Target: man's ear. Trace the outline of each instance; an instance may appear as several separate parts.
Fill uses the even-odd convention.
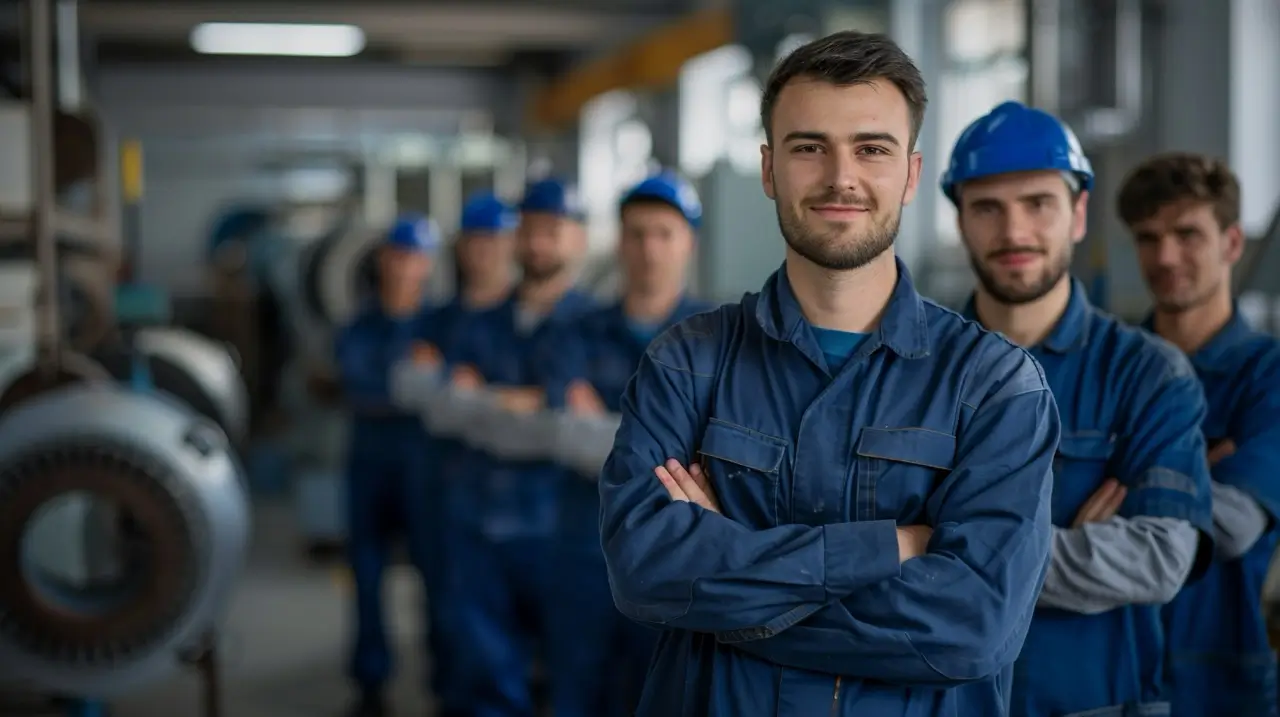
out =
[[[773,156],[772,149],[767,143],[761,145],[760,149],[761,153],[761,180],[764,193],[769,199],[774,200],[776,199],[775,189],[773,179]]]
[[[1246,239],[1241,225],[1237,222],[1227,228],[1224,232],[1225,241],[1224,252],[1224,258],[1228,264],[1233,265],[1237,263],[1242,257]]]

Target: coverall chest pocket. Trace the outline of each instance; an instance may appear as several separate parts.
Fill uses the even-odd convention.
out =
[[[853,508],[855,520],[895,520],[909,522],[918,521],[930,495],[946,474],[955,466],[956,439],[953,435],[925,428],[912,427],[908,428],[862,428],[856,451],[858,455],[856,489]]]
[[[1070,525],[1082,506],[1107,478],[1108,464],[1115,450],[1115,434],[1098,431],[1080,431],[1062,434],[1054,462],[1054,476],[1051,511],[1053,524],[1060,526]]]
[[[757,528],[777,526],[780,473],[788,444],[786,440],[718,419],[712,418],[705,429],[699,451],[703,468],[710,477],[724,515],[742,523]]]

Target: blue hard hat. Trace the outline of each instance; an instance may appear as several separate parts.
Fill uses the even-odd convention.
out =
[[[518,217],[514,209],[491,192],[481,192],[472,196],[463,207],[460,228],[463,233],[498,233],[514,230],[518,223]]]
[[[625,193],[620,202],[620,208],[638,200],[651,200],[668,204],[680,212],[692,227],[698,228],[702,215],[702,206],[696,190],[690,182],[672,172],[661,172],[645,179]]]
[[[387,233],[383,245],[405,250],[421,252],[434,252],[440,244],[440,235],[437,224],[426,216],[410,214],[399,217],[395,223]]]
[[[941,190],[954,204],[957,200],[956,188],[966,181],[994,175],[1024,171],[1053,170],[1073,173],[1081,183],[1081,189],[1087,190],[1092,187],[1094,177],[1091,165],[1074,133],[1062,122],[1047,112],[1010,101],[1001,104],[969,125],[960,136],[953,150],[948,168],[941,178]]]
[[[520,213],[545,213],[581,221],[586,217],[576,188],[558,178],[545,178],[529,184],[519,207]]]

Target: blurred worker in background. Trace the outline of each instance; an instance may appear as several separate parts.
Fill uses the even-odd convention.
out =
[[[455,296],[443,305],[425,310],[415,337],[413,361],[446,370],[475,317],[502,304],[511,294],[514,276],[514,231],[519,221],[514,209],[491,192],[480,192],[468,199],[462,210],[459,233],[453,248],[456,273]],[[449,671],[453,663],[451,654],[459,648],[447,637],[453,614],[446,603],[455,592],[447,588],[448,534],[448,489],[454,482],[467,479],[457,474],[467,449],[456,440],[432,435],[429,452],[433,459],[428,473],[430,501],[428,526],[433,534],[433,545],[437,555],[431,562],[433,573],[427,579],[433,691],[442,705],[457,702],[447,694],[459,688]]]
[[[1280,515],[1280,346],[1274,337],[1252,330],[1240,315],[1231,295],[1231,270],[1243,253],[1246,239],[1240,224],[1240,185],[1225,162],[1191,153],[1156,156],[1133,170],[1118,193],[1118,213],[1134,236],[1139,261],[1155,307],[1145,326],[1187,353],[1204,387],[1209,409],[1202,426],[1208,442],[1216,555],[1204,578],[1186,589],[1164,610],[1168,646],[1166,667],[1175,717],[1235,716],[1272,717],[1278,713],[1276,659],[1268,641],[1261,601],[1266,573],[1277,542],[1276,520]]]
[[[557,577],[550,573],[550,550],[565,471],[549,461],[526,459],[527,452],[512,452],[504,441],[528,444],[527,434],[550,424],[543,415],[544,395],[536,365],[539,343],[554,335],[554,325],[575,319],[593,305],[591,299],[573,289],[575,271],[586,249],[584,215],[573,187],[553,177],[530,184],[521,203],[515,253],[523,275],[512,297],[494,309],[476,316],[457,337],[453,386],[480,392],[494,398],[494,419],[473,422],[467,429],[466,441],[487,451],[469,451],[450,492],[450,589],[462,592],[450,599],[451,633],[456,635],[458,650],[451,654],[453,684],[444,708],[451,714],[524,716],[534,714],[530,685],[531,646],[545,650],[550,637],[546,631],[547,585]],[[535,448],[548,449],[549,440],[532,439]],[[575,635],[558,635],[555,639],[572,640]]]
[[[383,690],[393,667],[383,615],[382,580],[394,538],[406,537],[410,559],[425,581],[432,573],[433,550],[429,509],[433,498],[427,491],[428,453],[420,418],[396,410],[388,393],[388,372],[392,364],[408,354],[423,306],[424,288],[439,242],[438,230],[428,217],[408,216],[398,219],[378,249],[378,301],[364,309],[336,338],[336,354],[343,397],[352,417],[347,463],[348,556],[356,587],[356,631],[349,672],[361,693],[353,715],[373,717],[387,713]]]
[[[957,140],[941,189],[957,208],[959,230],[980,283],[964,314],[1026,348],[1039,361],[1055,395],[1062,422],[1061,443],[1054,466],[1052,559],[1030,630],[1013,674],[1011,716],[1055,717],[1111,707],[1123,714],[1162,714],[1164,642],[1159,621],[1160,605],[1173,599],[1185,582],[1203,572],[1205,551],[1212,546],[1208,470],[1200,427],[1206,409],[1202,391],[1187,360],[1173,347],[1090,306],[1082,285],[1068,274],[1074,246],[1084,238],[1092,170],[1071,130],[1048,113],[1009,101],[972,123]]]
[[[601,538],[616,606],[631,619],[662,629],[637,713],[643,717],[775,715],[779,717],[992,717],[1005,713],[1009,675],[1048,560],[1050,470],[1059,430],[1054,402],[1035,363],[1010,343],[922,299],[893,249],[904,205],[916,195],[922,158],[915,148],[926,106],[924,83],[910,58],[884,35],[841,32],[797,48],[774,68],[762,96],[762,184],[775,206],[787,248],[785,263],[755,295],[682,321],[650,343],[620,401],[621,422],[613,450],[600,474]]]
[[[664,173],[646,179],[624,194],[620,204],[621,234],[617,252],[623,274],[622,298],[616,304],[596,310],[569,325],[545,346],[547,407],[568,412],[556,450],[563,465],[574,469],[565,487],[552,569],[551,632],[559,638],[548,647],[556,717],[626,717],[636,706],[658,632],[625,619],[613,604],[600,543],[597,476],[613,444],[622,394],[650,342],[669,326],[711,306],[685,296],[686,282],[702,208],[693,186],[676,175]]]

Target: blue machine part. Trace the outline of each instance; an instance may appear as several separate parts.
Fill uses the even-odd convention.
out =
[[[154,325],[165,325],[171,322],[172,314],[170,298],[163,289],[155,285],[135,283],[124,283],[116,286],[114,299],[116,320],[119,324],[131,326]]]
[[[210,235],[208,250],[211,258],[223,244],[229,241],[250,241],[265,231],[270,226],[271,214],[268,209],[260,207],[238,207],[229,210],[222,214],[215,223]]]

